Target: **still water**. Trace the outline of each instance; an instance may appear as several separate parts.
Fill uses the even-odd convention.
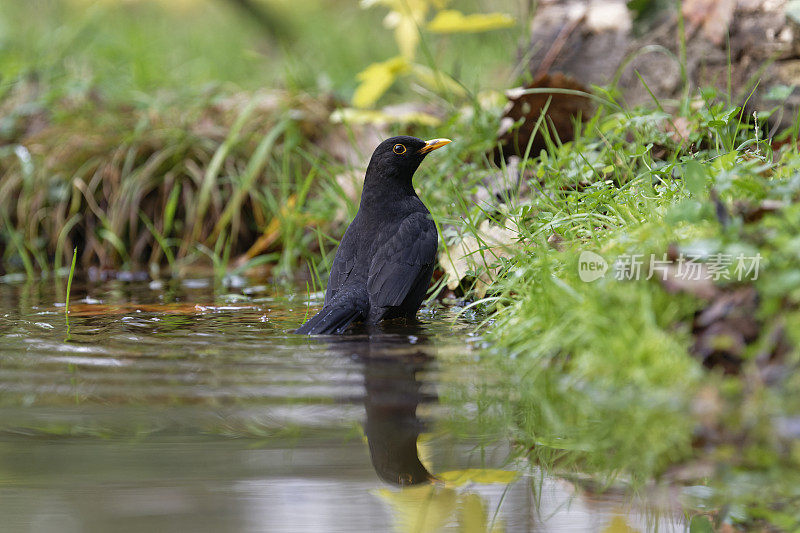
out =
[[[76,283],[73,287],[69,328],[65,320],[63,283],[0,283],[0,531],[46,532],[190,531],[194,532],[317,531],[627,531],[684,531],[684,519],[668,506],[640,505],[618,495],[588,495],[565,480],[548,477],[518,457],[506,435],[489,435],[453,424],[454,414],[470,414],[469,388],[502,380],[479,361],[481,342],[475,319],[446,310],[423,309],[419,326],[388,326],[338,338],[304,338],[289,332],[322,302],[317,298],[279,296],[268,286],[214,287],[211,280],[200,279],[168,284],[141,282]]]

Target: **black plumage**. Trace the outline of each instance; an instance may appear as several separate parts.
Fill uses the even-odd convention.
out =
[[[341,334],[352,322],[376,323],[385,319],[415,316],[423,300],[432,276],[438,242],[438,233],[428,210],[416,194],[412,182],[413,174],[428,153],[450,142],[446,139],[437,139],[426,142],[411,136],[400,136],[385,140],[374,151],[367,169],[358,212],[343,236],[333,262],[323,308],[295,332],[302,334]]]

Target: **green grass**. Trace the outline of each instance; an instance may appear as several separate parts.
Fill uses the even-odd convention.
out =
[[[715,519],[749,527],[771,523],[790,530],[800,524],[793,473],[798,468],[796,439],[778,434],[776,427],[800,414],[796,393],[797,337],[800,302],[800,276],[797,269],[797,236],[800,190],[796,169],[800,160],[794,141],[775,151],[760,131],[742,119],[742,113],[707,91],[688,116],[690,138],[680,144],[665,134],[669,117],[660,112],[606,107],[584,126],[581,137],[570,143],[554,141],[548,153],[528,161],[530,190],[542,193],[511,197],[506,204],[491,210],[475,207],[461,214],[470,232],[486,217],[513,230],[518,238],[504,250],[501,273],[482,305],[492,318],[484,361],[497,366],[503,381],[480,389],[471,401],[482,407],[475,425],[502,426],[517,444],[517,452],[549,470],[566,476],[589,474],[601,484],[623,483],[638,492],[655,479],[672,479],[676,465],[707,463],[715,474],[688,482],[711,486],[710,496],[701,501],[687,497],[687,513],[712,511]],[[579,279],[579,256],[584,250],[599,253],[611,263],[624,253],[662,256],[670,249],[699,252],[707,263],[713,254],[762,254],[761,273],[756,281],[719,281],[720,290],[731,292],[752,285],[759,294],[758,310],[747,323],[758,321],[758,338],[744,346],[741,376],[729,377],[704,369],[692,354],[693,318],[710,304],[695,292],[672,294],[658,280],[619,281],[612,274],[591,283]],[[767,385],[758,369],[765,354],[775,352],[775,332],[786,332],[786,349],[778,355],[780,377]],[[753,222],[740,213],[765,201],[785,202],[786,206]],[[708,390],[719,402],[710,419],[697,414],[708,407]],[[558,251],[549,245],[548,237],[556,232],[561,238]],[[730,342],[723,330],[713,342]],[[722,432],[706,442],[708,431]]]

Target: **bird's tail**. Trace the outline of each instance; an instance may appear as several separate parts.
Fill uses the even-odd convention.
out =
[[[326,305],[313,317],[298,328],[294,333],[307,335],[330,334],[340,334],[353,322],[363,317],[363,307],[356,302],[351,300],[347,300],[338,302],[334,301]]]

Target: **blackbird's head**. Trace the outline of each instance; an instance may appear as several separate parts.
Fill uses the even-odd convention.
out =
[[[397,136],[388,139],[379,144],[372,155],[367,172],[367,176],[373,175],[385,179],[398,179],[402,182],[410,183],[412,176],[428,153],[451,142],[449,139],[434,139],[426,141],[410,136]]]

